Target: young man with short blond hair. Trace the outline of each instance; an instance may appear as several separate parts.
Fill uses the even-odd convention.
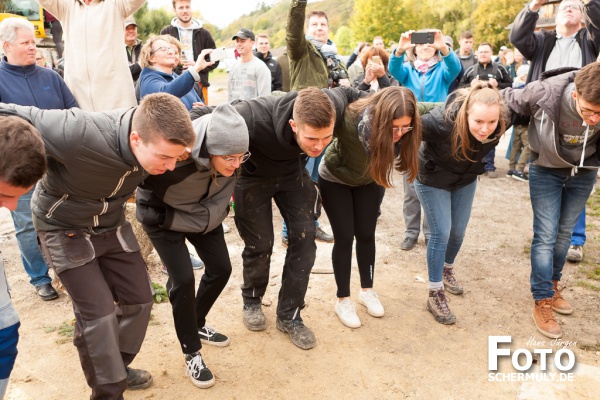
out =
[[[270,49],[270,39],[268,34],[264,33],[258,33],[256,41],[256,50],[254,53],[255,56],[266,64],[270,71],[271,75],[271,91],[282,91],[282,72],[279,64],[272,56]]]
[[[271,258],[274,242],[272,203],[274,201],[289,227],[289,244],[283,267],[282,279],[276,312],[276,327],[289,335],[292,343],[303,349],[310,349],[316,346],[316,339],[311,329],[305,326],[301,314],[304,308],[309,279],[316,257],[315,232],[315,218],[317,198],[317,187],[304,167],[307,157],[319,157],[333,138],[333,132],[336,122],[341,123],[347,104],[368,93],[348,88],[326,90],[310,87],[297,92],[293,91],[281,97],[267,96],[239,102],[233,105],[246,122],[249,132],[249,150],[252,156],[244,163],[234,193],[236,203],[235,222],[245,245],[242,255],[243,261],[243,323],[250,331],[261,331],[266,329],[266,320],[261,306],[263,297],[269,287]],[[192,110],[193,119],[195,112],[200,110]]]
[[[101,113],[88,112],[75,108],[68,110],[48,110],[0,103],[0,108],[13,110],[40,131],[49,161],[47,173],[37,184],[32,197],[33,220],[43,257],[60,279],[71,299],[75,316],[74,344],[77,348],[82,368],[88,384],[92,390],[91,399],[121,399],[125,389],[144,389],[153,383],[149,372],[129,367],[140,350],[146,331],[153,302],[150,281],[139,245],[129,222],[125,219],[124,206],[146,174],[157,175],[173,169],[177,160],[195,141],[196,137],[187,111],[179,99],[167,93],[156,93],[145,97],[138,107]]]

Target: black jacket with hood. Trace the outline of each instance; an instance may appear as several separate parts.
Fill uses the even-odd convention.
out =
[[[464,159],[459,148],[458,152],[459,160],[453,156],[451,140],[453,125],[446,117],[448,108],[453,121],[461,103],[452,103],[456,95],[450,95],[444,105],[436,107],[427,114],[422,116],[423,133],[419,157],[419,171],[417,179],[420,183],[437,188],[446,189],[455,189],[469,184],[476,180],[478,175],[485,173],[484,165],[481,161],[498,143],[503,133],[499,124],[495,131],[490,135],[485,143],[479,141],[469,134],[470,143],[469,144],[473,151],[467,153],[472,161]]]
[[[293,109],[298,92],[292,91],[281,97],[267,96],[231,103],[245,120],[249,131],[249,150],[252,155],[242,166],[241,175],[245,177],[278,177],[295,174],[304,167],[307,159],[306,155],[298,145],[289,122],[293,117]],[[350,88],[336,88],[331,90],[322,89],[332,99],[336,113],[336,125],[343,123],[343,117],[346,106],[350,103],[369,94]],[[191,110],[192,120],[212,110],[212,107],[199,107]]]
[[[547,31],[543,29],[535,32],[536,24],[539,18],[539,13],[529,9],[529,1],[524,8],[520,11],[515,20],[509,35],[510,42],[523,54],[524,58],[530,61],[531,67],[528,74],[527,83],[537,80],[546,69],[546,64],[556,42],[557,34],[556,30]],[[581,49],[582,59],[582,67],[596,60],[600,47],[600,0],[592,0],[587,4],[583,5],[584,22],[585,26],[578,31],[575,38]]]
[[[215,49],[216,47],[214,40],[209,31],[202,27],[193,30],[193,42],[192,44],[194,55],[198,56],[203,49]],[[200,81],[203,87],[209,87],[209,72],[215,69],[219,65],[219,61],[199,72],[201,80]],[[162,29],[160,33],[162,35],[170,35],[180,40],[178,27],[173,24],[176,24],[176,17],[172,23],[172,24]],[[181,67],[177,67],[174,72],[181,76],[182,71]]]
[[[265,63],[269,69],[271,73],[271,92],[276,91],[282,91],[282,72],[281,68],[279,64],[272,56],[271,52],[268,52],[266,56],[261,53],[254,51],[254,55],[259,59]]]

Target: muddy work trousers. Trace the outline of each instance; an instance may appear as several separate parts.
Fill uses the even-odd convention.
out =
[[[139,245],[128,222],[115,230],[100,234],[92,234],[83,229],[48,231],[38,231],[40,247],[48,265],[55,270],[72,300],[76,320],[74,341],[87,382],[92,389],[91,399],[122,399],[127,386],[126,368],[133,360],[141,348],[149,321],[152,304],[152,291],[145,263],[139,251]]]
[[[242,254],[243,262],[243,278],[242,293],[244,304],[260,304],[269,282],[270,263],[274,242],[272,200],[276,203],[288,227],[288,248],[283,269],[282,280],[277,309],[277,316],[283,320],[300,320],[300,311],[304,306],[304,299],[308,286],[309,277],[316,257],[315,232],[315,215],[317,207],[317,187],[304,168],[301,172],[289,176],[275,177],[241,177],[235,188],[235,223],[245,244]]]

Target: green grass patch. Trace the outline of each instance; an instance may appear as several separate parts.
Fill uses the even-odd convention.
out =
[[[584,272],[588,278],[593,280],[600,281],[600,266],[594,266],[584,271]]]
[[[593,216],[597,217],[600,216],[600,190],[596,189],[590,196],[587,202],[587,215]]]
[[[209,72],[209,76],[212,77],[227,76],[227,70],[224,68],[217,68]]]
[[[154,290],[154,294],[153,299],[155,304],[158,304],[164,302],[169,302],[168,294],[165,288],[161,285],[157,283],[153,282],[152,281],[152,286]]]
[[[71,319],[73,320],[63,322],[61,325],[53,327],[46,327],[44,332],[48,333],[57,332],[59,337],[56,341],[57,344],[62,344],[66,343],[71,342],[74,335],[74,331],[75,319]]]
[[[590,289],[594,291],[599,291],[600,293],[600,286],[587,281],[581,280],[577,280],[576,283],[576,285],[582,287]]]

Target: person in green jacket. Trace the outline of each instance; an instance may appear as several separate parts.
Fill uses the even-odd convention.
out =
[[[371,96],[357,100],[346,107],[343,123],[337,124],[334,132],[335,138],[326,151],[324,160],[319,169],[319,185],[325,210],[330,220],[335,240],[332,253],[332,260],[338,299],[335,305],[335,312],[343,324],[351,328],[357,328],[362,325],[350,296],[351,263],[353,242],[356,236],[356,253],[361,285],[358,297],[360,304],[364,305],[372,317],[383,317],[384,309],[373,287],[373,280],[375,260],[375,232],[381,203],[385,188],[392,187],[392,174],[394,169],[407,175],[409,181],[413,181],[417,175],[418,163],[418,151],[421,140],[421,122],[416,99],[412,91],[404,87],[387,87]]]

